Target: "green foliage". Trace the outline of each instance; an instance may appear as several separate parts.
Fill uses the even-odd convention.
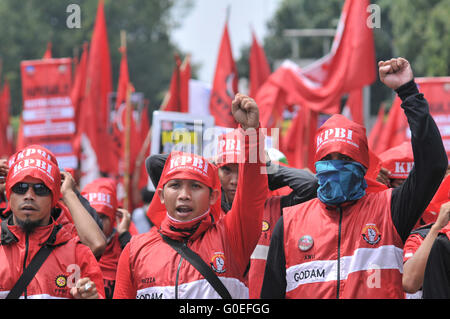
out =
[[[84,41],[90,42],[97,9],[98,2],[93,0],[47,0],[43,1],[23,0],[1,0],[0,5],[0,56],[3,61],[3,78],[7,78],[11,82],[12,105],[14,116],[20,113],[22,101],[21,97],[20,64],[22,60],[38,59],[42,58],[48,41],[53,43],[52,51],[53,57],[71,57],[81,53]],[[120,44],[120,31],[124,30],[127,34],[127,48],[130,77],[137,91],[144,92],[145,97],[149,99],[151,108],[155,109],[159,107],[163,94],[168,88],[174,64],[173,56],[177,48],[170,42],[170,31],[178,25],[171,17],[170,11],[176,0],[123,0],[117,1],[105,0],[105,12],[112,65],[113,77],[113,87],[116,88],[118,77],[120,58],[119,48]],[[70,14],[65,11],[69,4],[78,4],[81,9],[81,28],[67,28],[66,21]],[[190,4],[190,0],[182,0],[188,9]],[[176,5],[181,5],[179,0]]]

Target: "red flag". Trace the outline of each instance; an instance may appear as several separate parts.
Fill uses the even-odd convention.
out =
[[[189,81],[191,77],[190,56],[188,55],[181,64],[181,60],[178,54],[175,54],[175,59],[176,65],[175,65],[170,84],[170,87],[161,105],[160,110],[165,111],[178,112],[189,113]]]
[[[52,44],[53,43],[49,42],[48,41],[46,50],[43,56],[43,59],[48,59],[52,58]]]
[[[266,82],[264,86],[265,90],[260,90],[256,98],[262,114],[262,126],[269,122],[271,116],[280,114],[284,105],[298,104],[306,106],[318,112],[333,114],[339,113],[339,103],[343,94],[348,93],[365,85],[372,83],[376,77],[373,36],[372,31],[366,24],[368,14],[366,10],[368,4],[368,0],[347,0],[344,5],[340,21],[330,54],[303,69],[291,64],[285,64],[274,72]],[[267,87],[276,87],[279,96],[282,92],[286,95],[279,105],[274,105],[265,93]]]
[[[14,149],[12,132],[12,128],[10,124],[10,88],[9,81],[6,80],[2,89],[0,93],[0,157],[5,156],[10,156],[14,153]]]
[[[384,104],[382,104],[379,109],[377,118],[372,128],[368,137],[368,144],[370,149],[374,151],[374,153],[378,154],[382,153],[378,151],[379,139],[379,138],[382,134],[384,128],[385,120],[385,108]]]
[[[85,97],[83,101],[80,114],[81,128],[80,128],[83,153],[81,160],[82,164],[82,175],[81,188],[83,183],[89,183],[93,178],[96,179],[100,171],[107,173],[114,171],[113,163],[110,162],[111,156],[111,142],[107,131],[109,114],[108,99],[108,95],[112,90],[111,66],[103,0],[100,0],[98,7],[95,25],[90,45],[87,69],[86,74],[86,86]]]
[[[259,44],[257,40],[256,35],[252,31],[252,45],[250,51],[249,65],[250,69],[249,79],[250,83],[249,96],[251,97],[255,97],[257,92],[262,85],[267,79],[270,75],[271,71],[263,48]]]
[[[226,22],[219,50],[212,90],[211,89],[210,106],[209,105],[210,113],[215,119],[215,124],[218,126],[229,127],[236,128],[237,124],[231,112],[231,104],[237,91],[238,81],[238,75],[236,66],[233,59],[227,24]]]
[[[374,46],[372,30],[366,25],[368,0],[347,0],[344,5],[332,48],[330,53],[314,63],[302,69],[292,63],[285,63],[273,73],[269,77],[258,92],[255,99],[260,109],[262,127],[271,127],[275,126],[282,114],[285,107],[291,105],[300,105],[316,112],[331,114],[336,114],[340,112],[340,100],[344,94],[349,93],[373,82],[376,77]],[[362,111],[355,114],[354,108],[352,114],[354,119],[362,120]],[[299,125],[299,121],[294,120],[292,125]],[[315,126],[311,122],[303,125]]]

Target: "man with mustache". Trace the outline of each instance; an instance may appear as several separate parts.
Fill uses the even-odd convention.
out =
[[[1,222],[0,235],[0,298],[13,298],[10,294],[20,277],[28,268],[41,247],[46,247],[50,252],[29,283],[21,289],[15,298],[65,298],[88,299],[104,298],[104,291],[101,271],[94,256],[89,248],[79,242],[79,238],[72,235],[67,228],[55,221],[51,214],[61,195],[61,174],[57,165],[51,161],[38,156],[32,156],[27,158],[16,160],[9,169],[6,179],[5,189],[8,202],[8,209],[12,212]]]

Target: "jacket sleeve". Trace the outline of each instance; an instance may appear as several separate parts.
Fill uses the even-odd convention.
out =
[[[105,299],[105,294],[103,278],[102,272],[98,263],[96,259],[91,251],[88,247],[83,244],[79,243],[77,246],[77,264],[80,265],[81,277],[79,279],[87,277],[94,282],[100,299]],[[71,240],[79,240],[75,238]]]
[[[260,162],[257,158],[259,141],[259,130],[256,130],[256,138],[253,136],[245,136],[249,141],[245,145],[245,163],[239,163],[239,167],[238,184],[234,200],[230,211],[223,217],[227,236],[227,240],[232,250],[235,260],[240,266],[244,272],[250,260],[251,255],[256,246],[260,236],[262,227],[262,216],[264,208],[264,204],[267,197],[268,189],[265,163]],[[262,140],[261,147],[264,145]]]
[[[261,299],[281,299],[285,298],[286,286],[286,272],[284,246],[284,227],[283,216],[281,216],[275,227],[272,235],[269,249],[261,292]]]
[[[429,112],[428,104],[423,95],[418,90],[413,80],[398,88],[397,92],[402,101],[401,107],[403,108],[408,121],[411,132],[411,141],[414,158],[414,166],[405,182],[399,187],[394,189],[392,193],[391,206],[391,211],[393,222],[404,243],[411,231],[433,197],[439,186],[445,174],[448,163],[447,157],[439,130]]]
[[[309,200],[316,197],[317,195],[318,182],[316,177],[312,174],[305,170],[279,165],[272,174],[270,172],[272,164],[268,169],[269,172],[268,177],[269,190],[273,190],[281,188],[288,185],[293,191],[289,194],[281,198],[281,209],[285,207],[297,205],[298,204]]]
[[[131,278],[130,264],[129,259],[129,244],[123,250],[120,256],[118,263],[113,299],[136,299],[137,292],[133,285]]]

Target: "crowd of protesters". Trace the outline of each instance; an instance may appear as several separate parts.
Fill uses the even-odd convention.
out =
[[[252,154],[260,154],[265,139],[261,133],[258,107],[253,99],[240,93],[236,95],[230,110],[239,127],[219,138],[216,157],[212,159],[184,152],[151,155],[145,162],[148,175],[155,186],[155,192],[141,191],[145,206],[130,212],[122,208],[118,198],[116,181],[109,178],[99,178],[80,189],[71,174],[60,169],[55,156],[41,145],[30,145],[0,162],[0,298],[75,298],[79,299],[212,298],[313,298],[317,299],[332,298],[450,298],[450,180],[447,176],[448,160],[439,131],[429,112],[427,101],[415,84],[412,69],[407,60],[399,58],[379,62],[380,81],[399,95],[411,132],[411,140],[379,155],[381,166],[376,182],[365,177],[371,163],[365,128],[341,115],[332,115],[318,130],[316,136],[315,172],[291,167],[269,156],[252,158]]]

